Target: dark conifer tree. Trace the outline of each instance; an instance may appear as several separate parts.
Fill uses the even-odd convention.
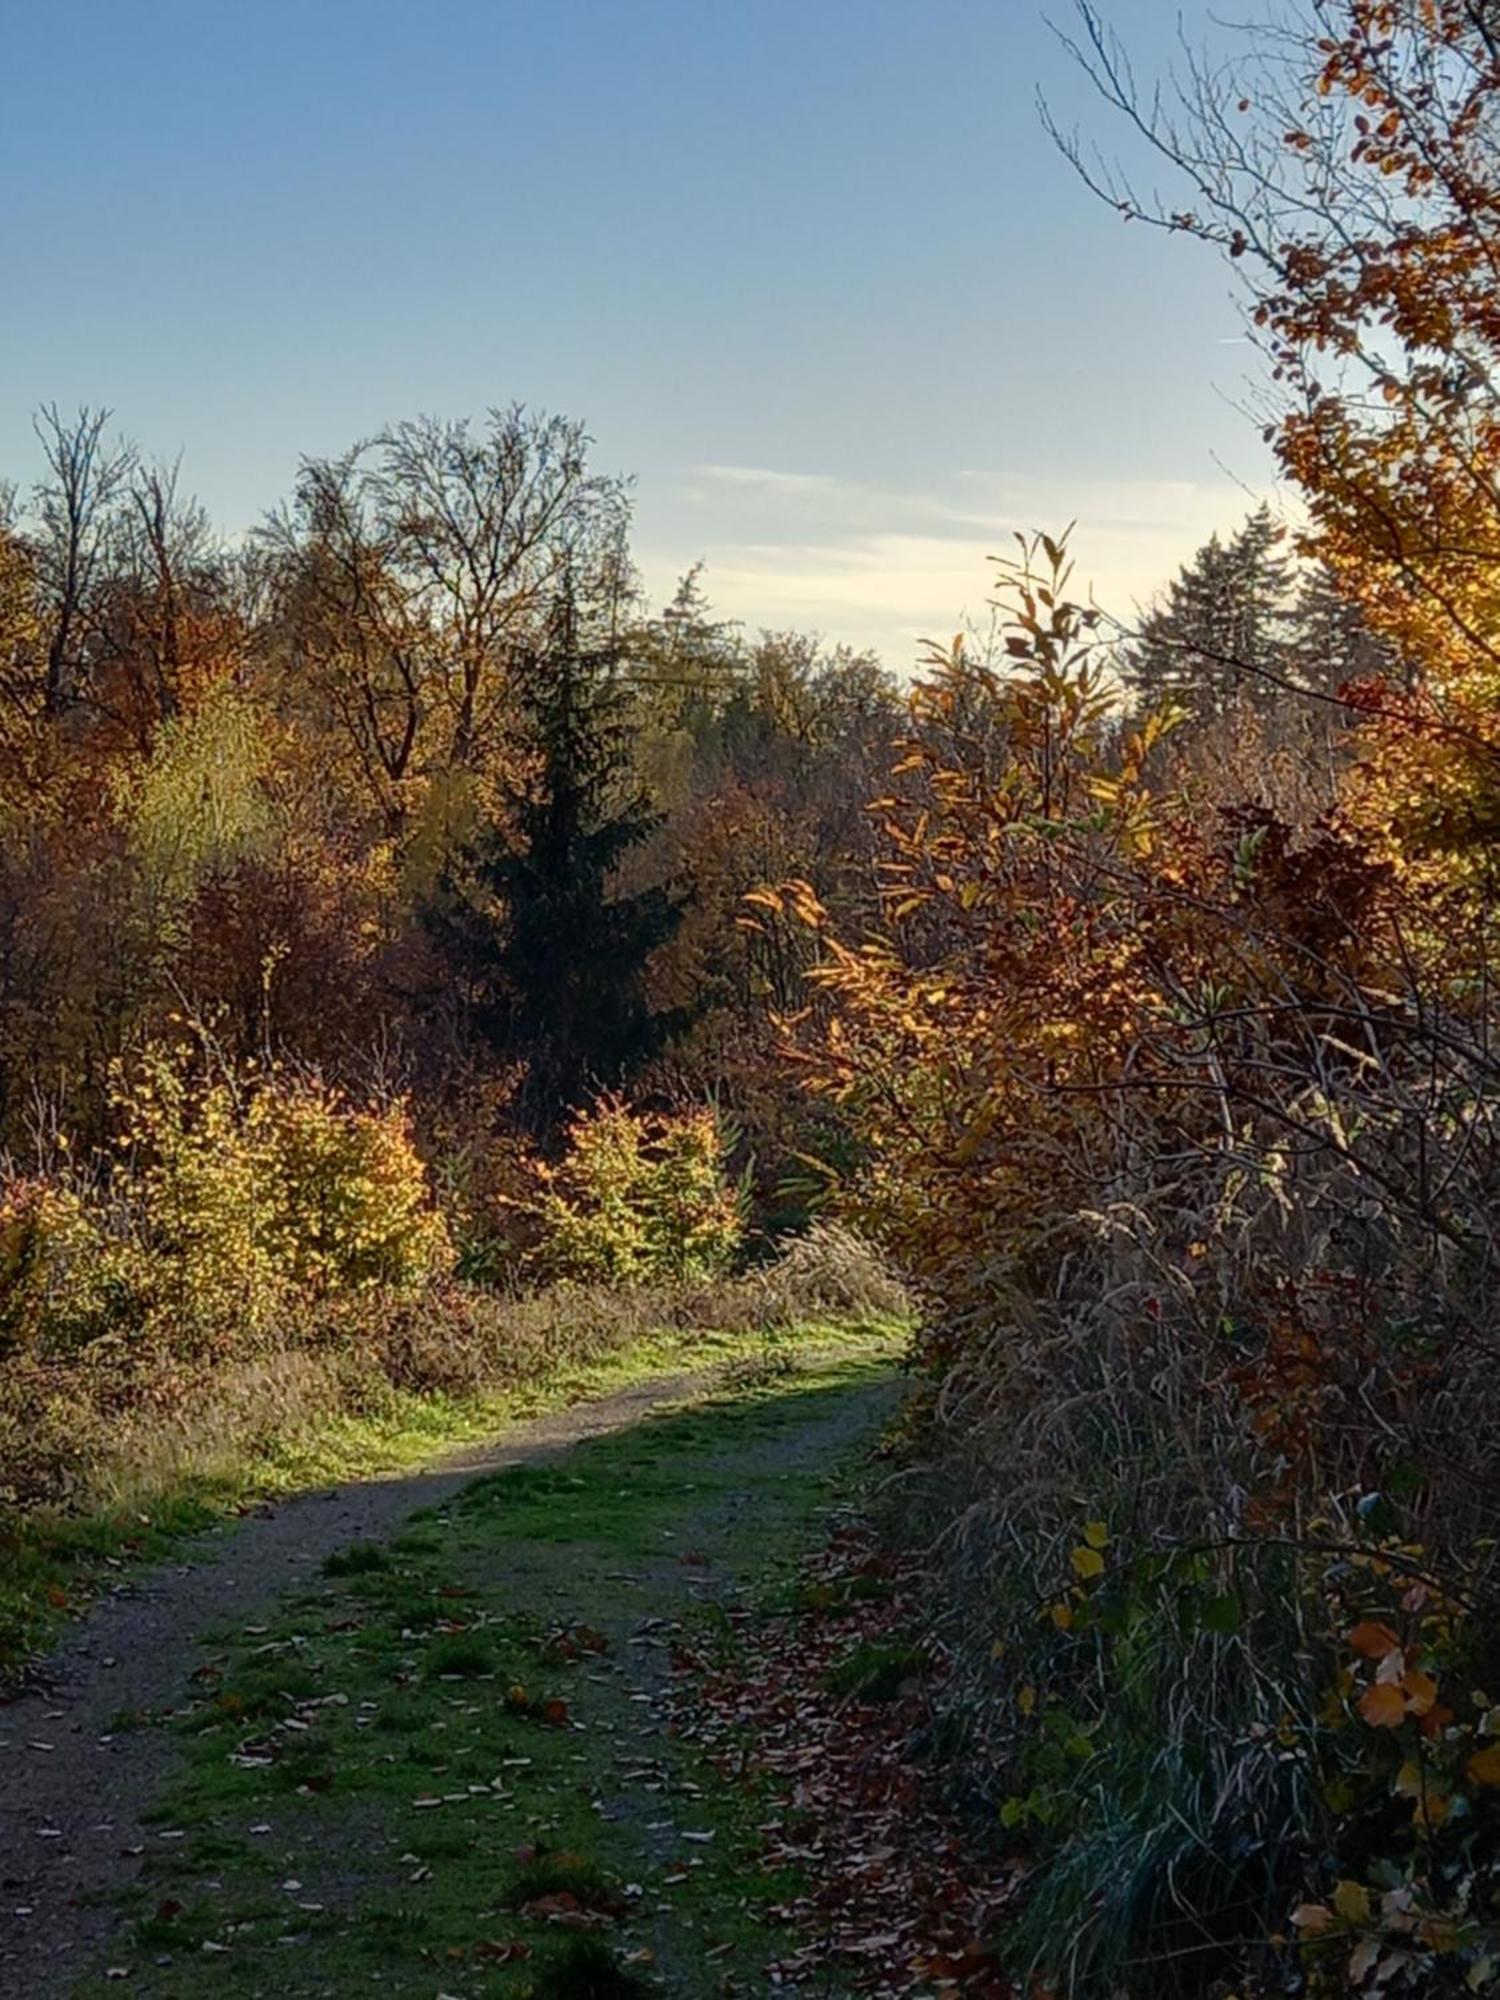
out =
[[[637,642],[644,668],[638,683],[654,719],[701,734],[740,690],[746,673],[743,644],[736,623],[714,618],[703,585],[701,563],[682,576],[672,601],[659,618],[647,625]]]
[[[1299,685],[1325,695],[1335,695],[1343,683],[1393,674],[1390,650],[1370,632],[1359,607],[1340,591],[1326,567],[1319,564],[1308,569],[1302,577],[1291,619],[1290,652],[1294,677]]]
[[[593,1092],[623,1082],[683,1024],[675,1013],[653,1012],[645,989],[649,959],[678,927],[685,903],[661,885],[626,893],[617,883],[618,864],[657,829],[632,773],[623,656],[609,605],[590,622],[570,588],[558,598],[542,641],[517,662],[509,777],[502,819],[471,842],[460,866],[446,875],[425,919],[468,1002],[474,1025],[497,1052],[526,1060],[529,1070],[522,1111],[533,1128],[544,1131]]]
[[[1144,706],[1172,700],[1202,722],[1222,715],[1240,699],[1268,708],[1285,692],[1276,684],[1288,677],[1288,604],[1291,588],[1291,565],[1282,551],[1282,531],[1264,506],[1226,544],[1216,535],[1185,565],[1168,589],[1166,599],[1148,614],[1126,661],[1126,673]]]

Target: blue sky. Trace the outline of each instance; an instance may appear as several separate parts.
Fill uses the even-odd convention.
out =
[[[1242,408],[1249,364],[1224,271],[1194,246],[1123,225],[1080,187],[1039,127],[1035,91],[1113,144],[1115,139],[1030,0],[209,0],[1,0],[0,471],[25,484],[38,468],[29,412],[41,401],[105,403],[154,455],[183,455],[186,482],[230,532],[244,529],[287,490],[300,454],[336,451],[387,422],[423,410],[456,415],[516,399],[586,418],[600,464],[636,475],[637,553],[656,594],[701,556],[714,602],[752,625],[806,624],[908,663],[918,640],[983,607],[987,554],[1019,527],[1079,521],[1077,556],[1113,606],[1143,593],[1271,483],[1266,453]],[[1170,0],[1103,0],[1145,72],[1170,61],[1178,14]]]

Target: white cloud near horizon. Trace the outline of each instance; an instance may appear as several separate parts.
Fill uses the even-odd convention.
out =
[[[944,640],[968,623],[988,624],[994,555],[1012,552],[1015,532],[1059,532],[1073,521],[1074,592],[1127,621],[1213,533],[1232,531],[1261,499],[1226,476],[1202,480],[1083,480],[1069,487],[1053,476],[1038,480],[973,469],[957,472],[943,492],[901,492],[827,474],[752,466],[699,465],[686,469],[672,509],[674,533],[661,534],[644,518],[639,557],[652,599],[666,601],[680,575],[700,559],[705,565],[704,588],[718,615],[738,620],[749,629],[796,627],[819,630],[829,642],[871,647],[897,670],[912,666],[929,638]],[[684,518],[697,530],[691,541],[682,533]]]
[[[691,475],[699,479],[744,488],[758,489],[779,495],[836,490],[839,483],[833,475],[805,473],[752,466],[705,464],[690,468]]]

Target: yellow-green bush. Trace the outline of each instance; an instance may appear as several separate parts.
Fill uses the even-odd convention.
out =
[[[263,1333],[286,1302],[292,1273],[281,1250],[278,1164],[262,1102],[273,1081],[181,1046],[152,1045],[114,1081],[119,1155],[112,1182],[123,1223],[147,1252],[146,1282],[152,1308],[168,1312],[177,1339],[213,1345]]]
[[[0,1357],[22,1351],[69,1352],[92,1341],[115,1324],[129,1319],[132,1290],[128,1276],[128,1246],[112,1241],[81,1192],[54,1176],[0,1178]]]
[[[445,1225],[431,1203],[424,1166],[415,1149],[404,1101],[362,1110],[316,1080],[271,1088],[258,1096],[251,1122],[267,1148],[273,1176],[275,1262],[297,1288],[318,1297],[380,1288],[408,1293],[450,1266],[452,1253]]]
[[[612,1095],[575,1119],[569,1129],[567,1153],[559,1165],[542,1168],[543,1189],[534,1206],[543,1232],[537,1258],[551,1275],[629,1283],[657,1277],[700,1278],[727,1269],[742,1245],[745,1231],[744,1194],[728,1173],[728,1142],[712,1110],[705,1107],[672,1115],[637,1112]]]
[[[304,1303],[382,1291],[405,1296],[450,1267],[453,1255],[401,1102],[361,1108],[314,1079],[234,1066],[193,1046],[157,1046],[115,1076],[116,1156],[109,1174],[89,1183],[58,1175],[0,1180],[0,1348],[54,1357],[103,1338],[146,1335],[156,1347],[182,1356],[238,1350],[278,1329]]]

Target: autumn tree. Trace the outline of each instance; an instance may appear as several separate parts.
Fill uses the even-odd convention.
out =
[[[340,740],[354,778],[374,812],[393,830],[406,824],[424,782],[440,771],[480,772],[503,740],[512,655],[534,641],[563,575],[605,570],[617,563],[628,512],[623,482],[590,470],[582,425],[514,407],[491,411],[483,426],[425,418],[399,424],[339,458],[305,461],[292,505],[273,516],[261,539],[278,583],[275,650],[293,699],[300,697],[320,724]]]
[[[1125,216],[1198,238],[1225,253],[1242,283],[1249,327],[1270,365],[1266,435],[1305,499],[1311,523],[1302,540],[1400,664],[1396,676],[1367,681],[1358,703],[1370,722],[1368,821],[1384,828],[1407,864],[1488,877],[1485,856],[1500,820],[1500,740],[1494,721],[1500,684],[1500,612],[1494,579],[1500,559],[1500,328],[1494,277],[1500,262],[1500,70],[1492,9],[1473,0],[1312,0],[1275,32],[1248,30],[1236,60],[1192,58],[1174,99],[1137,88],[1124,47],[1089,0],[1078,0],[1076,53],[1106,99],[1187,189],[1180,205],[1158,202],[1059,133],[1080,172]]]
[[[53,404],[44,407],[34,422],[46,463],[46,475],[36,486],[32,503],[36,526],[31,539],[46,627],[41,683],[36,692],[42,714],[55,719],[87,691],[98,650],[100,593],[108,572],[111,534],[117,506],[136,460],[130,446],[106,442],[110,411],[84,407],[70,420]]]
[[[15,785],[17,803],[27,777],[25,748],[33,713],[33,697],[40,680],[39,665],[43,643],[43,623],[39,601],[34,554],[15,527],[13,491],[0,488],[0,750],[4,751],[0,777],[0,795],[10,800]]]
[[[180,491],[178,465],[134,464],[120,494],[99,618],[99,657],[92,696],[97,713],[143,752],[149,752],[157,728],[190,710],[218,679],[240,664],[244,635],[230,583],[228,562],[201,505]]]

